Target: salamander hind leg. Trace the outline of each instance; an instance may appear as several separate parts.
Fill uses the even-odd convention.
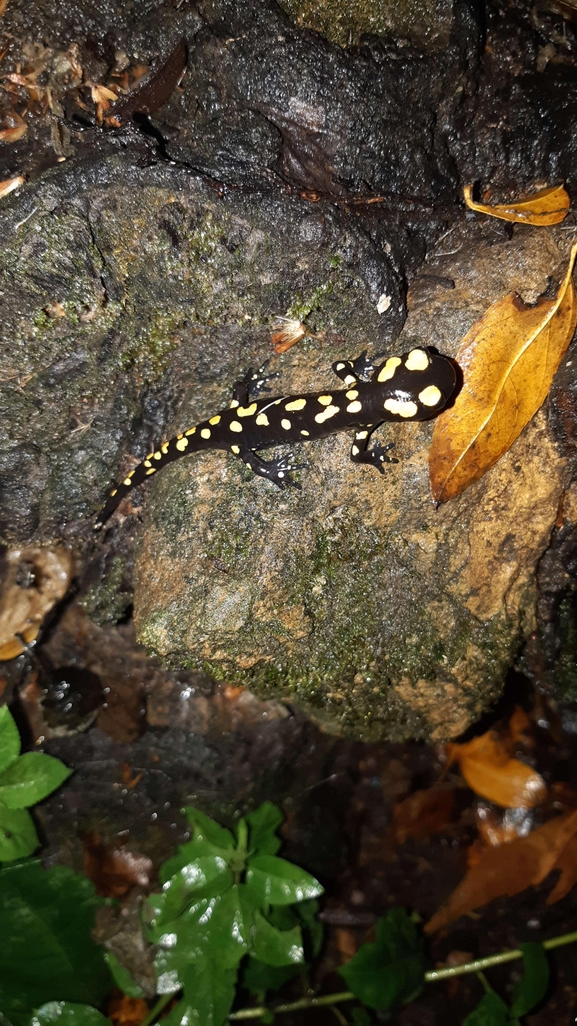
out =
[[[237,455],[252,469],[255,474],[273,482],[281,489],[291,485],[301,491],[301,485],[292,479],[290,472],[306,468],[306,464],[294,464],[292,455],[284,456],[265,461],[253,450],[246,449],[240,449]]]
[[[356,463],[361,463],[374,466],[382,473],[384,473],[385,464],[392,464],[400,462],[396,458],[389,456],[388,453],[394,446],[394,442],[384,446],[378,441],[370,450],[367,446],[370,438],[371,430],[367,428],[356,432],[354,442],[352,443],[350,456],[352,461]]]
[[[266,374],[266,369],[269,363],[268,359],[262,366],[255,370],[249,369],[243,378],[234,385],[231,407],[234,407],[247,405],[251,399],[259,398],[262,394],[271,391],[267,386],[269,381],[279,377],[279,373]]]

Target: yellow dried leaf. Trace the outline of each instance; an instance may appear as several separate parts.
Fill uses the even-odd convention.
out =
[[[546,787],[542,776],[520,760],[511,757],[506,746],[490,731],[466,743],[449,745],[447,749],[450,762],[458,762],[462,775],[471,789],[480,796],[495,802],[505,808],[531,808],[542,802],[546,795]]]
[[[9,143],[13,143],[19,141],[27,132],[27,124],[23,123],[14,127],[11,127],[0,131],[0,142]]]
[[[555,818],[525,837],[519,838],[501,847],[489,849],[476,864],[472,866],[444,905],[424,927],[424,932],[429,935],[459,918],[503,895],[514,896],[528,887],[541,883],[556,866],[560,855],[577,832],[577,811],[568,815]]]
[[[24,176],[20,175],[0,182],[0,198],[4,197],[21,186],[25,181]]]
[[[523,223],[538,226],[554,225],[563,221],[570,207],[570,199],[564,187],[560,185],[543,189],[526,198],[514,200],[510,203],[491,205],[477,203],[472,200],[472,186],[464,186],[464,197],[466,205],[471,209],[503,220]]]
[[[572,249],[566,275],[554,300],[542,296],[534,306],[527,306],[515,292],[494,303],[462,340],[456,359],[463,373],[463,387],[454,404],[435,424],[429,460],[431,490],[434,500],[444,502],[458,495],[479,478],[505,453],[543,403],[555,373],[577,327],[577,294],[572,277],[577,251],[577,242]]]

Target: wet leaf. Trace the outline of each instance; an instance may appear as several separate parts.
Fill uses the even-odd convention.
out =
[[[527,942],[519,946],[523,952],[524,968],[523,975],[516,985],[512,994],[511,1014],[512,1018],[521,1018],[533,1009],[543,998],[547,992],[549,981],[549,964],[542,944],[535,942]]]
[[[110,971],[115,984],[124,994],[131,998],[144,998],[145,994],[141,987],[134,981],[129,970],[122,966],[113,953],[107,951],[104,956],[107,965]]]
[[[514,293],[493,304],[462,340],[457,359],[463,374],[463,387],[453,406],[436,421],[430,453],[430,480],[433,499],[444,502],[458,495],[484,474],[508,449],[543,403],[560,362],[573,336],[577,322],[577,295],[572,277],[577,248],[577,243],[572,248],[568,269],[555,299],[541,297],[534,306],[528,306]]]
[[[323,893],[323,889],[317,880],[304,870],[283,859],[270,855],[260,855],[250,859],[246,877],[246,886],[263,908],[268,904],[286,905],[318,897]]]
[[[304,963],[301,928],[297,926],[289,930],[281,930],[272,925],[260,912],[256,911],[254,916],[250,934],[251,949],[256,957],[267,964],[278,967],[287,965]]]
[[[159,876],[161,883],[165,883],[180,870],[196,861],[199,857],[216,856],[228,860],[234,849],[234,839],[232,833],[221,826],[198,810],[191,808],[185,808],[185,813],[193,828],[193,836],[192,840],[180,846],[176,855],[164,862],[159,871]]]
[[[467,1016],[462,1025],[463,1026],[506,1026],[510,1023],[508,1007],[496,993],[492,990],[484,995],[476,1009]]]
[[[93,885],[85,878],[64,867],[44,870],[37,859],[4,868],[0,872],[0,937],[10,938],[10,944],[0,944],[0,1008],[15,1026],[28,1026],[31,1012],[50,1000],[65,1001],[97,1005],[112,987],[112,980],[104,960],[104,952],[91,938],[95,912],[101,903],[95,896]]]
[[[430,934],[459,918],[503,895],[514,896],[530,886],[540,884],[555,867],[560,854],[577,831],[577,811],[567,815],[557,817],[523,838],[519,838],[502,847],[487,850],[476,864],[472,866],[444,905],[424,927],[424,932]]]
[[[249,956],[243,969],[242,982],[243,987],[255,994],[264,995],[267,990],[277,990],[286,982],[303,972],[306,967],[304,963],[278,966],[270,965],[251,955]]]
[[[219,895],[229,888],[232,882],[232,875],[225,860],[218,856],[203,856],[178,871],[164,887],[161,893],[152,894],[148,900],[147,907],[152,930],[164,932],[165,924],[172,922],[192,905],[198,905],[199,901]]]
[[[57,789],[73,772],[57,758],[36,752],[29,752],[21,756],[8,767],[0,776],[0,803],[11,809],[22,809],[35,804]]]
[[[205,962],[187,966],[183,973],[184,996],[162,1021],[163,1026],[222,1026],[226,1019],[234,998],[237,974],[237,969],[224,969],[210,959]]]
[[[275,855],[281,845],[280,839],[276,836],[276,832],[283,820],[283,815],[279,808],[271,802],[266,801],[257,809],[245,816],[249,829],[249,846],[252,853],[262,855],[262,854]]]
[[[16,760],[20,753],[20,736],[14,719],[6,705],[0,707],[0,772],[2,772]]]
[[[464,186],[464,197],[466,205],[471,209],[506,221],[523,223],[538,226],[554,225],[563,221],[567,214],[570,207],[570,199],[564,187],[560,185],[540,190],[525,198],[514,200],[509,203],[490,205],[477,203],[472,200],[472,186]]]
[[[547,898],[547,905],[555,903],[566,896],[577,882],[577,837],[573,837],[568,843],[561,853],[556,863],[555,868],[560,870],[561,874],[555,886]]]
[[[447,745],[447,753],[450,762],[456,761],[467,783],[475,793],[506,808],[531,808],[541,803],[546,796],[546,785],[541,775],[520,760],[511,757],[508,750],[493,732],[490,731],[466,743]]]
[[[365,943],[348,963],[339,969],[349,988],[359,1000],[369,1007],[384,1010],[392,1006],[410,1001],[421,992],[424,981],[424,962],[421,942],[415,925],[403,908],[393,908],[377,922],[376,943]]]
[[[77,1004],[64,1001],[51,1001],[37,1009],[31,1020],[31,1026],[110,1026],[110,1021],[95,1008],[84,1004]]]
[[[395,806],[393,814],[393,830],[396,843],[404,844],[408,838],[427,838],[444,829],[451,820],[455,802],[455,788],[442,786],[424,789],[413,793]]]
[[[0,862],[8,862],[31,855],[40,844],[32,818],[27,810],[21,809],[10,810],[0,805]]]

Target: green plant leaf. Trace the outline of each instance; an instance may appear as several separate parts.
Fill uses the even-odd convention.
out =
[[[249,860],[246,876],[246,885],[263,909],[270,904],[286,905],[317,897],[323,893],[323,888],[317,880],[304,870],[283,859],[270,855],[259,855]]]
[[[18,729],[14,719],[6,705],[0,707],[0,773],[4,771],[20,754],[21,746],[20,738]]]
[[[110,1020],[92,1006],[78,1004],[61,1001],[52,1001],[37,1009],[32,1018],[30,1026],[111,1026]]]
[[[265,963],[275,966],[283,966],[289,964],[304,963],[304,955],[301,928],[297,926],[290,930],[282,931],[273,926],[260,912],[256,910],[250,932],[250,947],[255,956]]]
[[[405,1003],[421,993],[424,981],[424,962],[422,944],[415,925],[403,908],[392,908],[377,924],[376,942],[364,944],[350,961],[339,969],[349,988],[363,1003],[372,1008],[384,1010],[396,1004]]]
[[[71,775],[72,771],[58,759],[41,753],[29,752],[16,759],[0,776],[0,802],[12,809],[26,808],[39,802],[56,789]]]
[[[9,809],[4,806],[0,805],[0,862],[8,862],[27,857],[33,853],[40,844],[33,821],[28,811],[21,809]]]
[[[222,894],[211,898],[205,898],[189,908],[176,919],[164,925],[163,929],[155,931],[149,938],[158,945],[155,965],[157,976],[157,989],[159,993],[171,993],[184,986],[187,969],[194,962],[205,964],[210,962],[224,970],[236,967],[248,948],[248,939],[237,885],[234,885]]]
[[[354,1007],[351,1012],[351,1022],[352,1026],[372,1026],[374,1019],[365,1007]]]
[[[306,968],[307,963],[277,966],[267,964],[250,954],[243,967],[242,982],[243,987],[252,993],[263,997],[268,990],[277,990],[287,981],[302,973]]]
[[[281,846],[281,840],[276,836],[276,832],[283,820],[283,815],[279,808],[270,801],[265,801],[259,808],[250,813],[245,817],[249,828],[249,848],[252,855],[275,855]]]
[[[462,1026],[506,1026],[510,1023],[508,1007],[496,993],[492,991],[485,993],[478,1006],[465,1019]]]
[[[149,921],[151,929],[156,933],[168,923],[175,919],[192,904],[196,905],[202,898],[215,896],[230,887],[233,878],[226,862],[222,857],[212,855],[198,858],[192,863],[185,866],[172,876],[160,894],[152,894],[147,901],[145,914]]]
[[[104,956],[105,961],[109,969],[115,984],[126,996],[133,998],[145,998],[146,996],[144,991],[134,980],[130,972],[123,966],[120,963],[113,953],[107,951]]]
[[[228,861],[232,856],[234,849],[234,839],[231,833],[198,810],[191,808],[187,808],[183,810],[193,828],[193,838],[178,848],[177,854],[166,861],[161,867],[159,873],[160,880],[164,884],[180,870],[194,862],[199,858],[209,856],[218,856]]]
[[[0,944],[0,1008],[15,1026],[28,1026],[31,1012],[48,1001],[63,1001],[97,1005],[112,987],[112,980],[104,959],[104,950],[94,943],[91,936],[96,908],[103,902],[96,898],[93,885],[88,879],[62,866],[44,870],[37,859],[6,866],[0,872],[0,937],[10,938],[10,944]]]
[[[549,983],[549,964],[542,944],[535,942],[527,942],[519,945],[523,952],[524,970],[523,975],[514,988],[510,1013],[513,1018],[519,1018],[524,1016],[540,1002],[546,994]]]
[[[295,910],[308,933],[311,943],[307,945],[307,957],[315,958],[319,955],[323,945],[324,935],[324,931],[322,923],[318,919],[319,903],[314,898],[300,903],[295,908]]]
[[[234,998],[236,985],[237,969],[224,969],[210,959],[187,967],[183,974],[184,996],[162,1021],[163,1026],[221,1026],[226,1020]]]

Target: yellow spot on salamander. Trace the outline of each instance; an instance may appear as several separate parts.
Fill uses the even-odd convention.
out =
[[[176,448],[181,452],[185,451],[189,444],[187,438],[184,437],[176,441]]]
[[[168,454],[169,442],[165,442],[161,447],[161,450],[164,455]]]
[[[241,422],[234,420],[230,423],[229,427],[231,431],[237,433],[242,432],[243,428]]]
[[[361,412],[362,408],[362,403],[359,401],[353,401],[347,405],[346,409],[348,413],[355,414]]]
[[[310,435],[309,431],[302,429],[300,433],[301,433],[301,435],[305,437],[309,437]]]
[[[146,467],[150,467],[151,466],[150,459],[148,458],[143,461],[143,465]]]
[[[346,364],[342,362],[338,362],[336,365],[336,369],[337,371],[341,370],[345,368]]]
[[[356,432],[355,436],[357,440],[362,440],[367,438],[368,436],[368,430],[361,430],[363,431]]]
[[[292,425],[291,426],[291,421],[285,418],[281,420],[281,426],[286,430],[290,430]]]
[[[355,376],[351,374],[348,374],[344,379],[345,384],[350,385],[354,384],[358,381],[357,380]]]
[[[428,354],[422,349],[416,348],[409,353],[405,363],[406,369],[410,371],[422,371],[427,369],[430,362]]]
[[[114,497],[117,493],[118,489],[113,489],[110,493],[110,497]]]
[[[414,417],[418,411],[417,405],[411,401],[404,402],[396,399],[386,399],[384,406],[385,409],[392,414],[404,418]]]
[[[151,469],[147,470],[146,474],[149,476],[155,473],[156,472],[156,468],[152,467]]]
[[[352,389],[346,392],[346,396],[349,400],[353,400],[357,399],[358,395],[358,390],[354,389]]]
[[[286,412],[299,411],[305,408],[306,404],[306,399],[300,398],[290,402],[285,405]]]
[[[432,407],[437,405],[442,398],[442,394],[439,388],[434,385],[430,385],[420,392],[418,397],[420,402],[427,407]]]
[[[233,399],[230,404],[230,408],[233,409],[237,408],[240,405],[238,400],[234,399]]]
[[[266,413],[259,413],[256,418],[255,423],[260,426],[269,426],[269,421]]]
[[[195,427],[197,426],[193,426],[185,432],[186,436],[190,436],[196,433],[197,428]]]
[[[325,410],[315,416],[315,421],[320,424],[321,424],[328,419],[332,418],[336,414],[340,412],[339,407],[332,405],[327,406]]]
[[[181,433],[176,436],[177,440],[178,440],[184,437],[183,433]]]
[[[379,373],[377,379],[378,382],[383,382],[389,380],[394,376],[396,369],[402,362],[400,358],[396,357],[390,357],[385,364]]]
[[[122,484],[125,486],[130,486],[131,484],[131,477],[129,476],[123,480]]]
[[[236,411],[237,415],[240,417],[246,417],[254,415],[257,409],[257,403],[255,402],[247,407],[243,407],[239,406]]]
[[[221,420],[221,415],[219,414],[209,419],[209,424],[213,425],[217,425]]]
[[[358,455],[359,451],[359,447],[353,444],[351,450],[353,455]]]
[[[211,435],[211,431],[207,428],[203,428],[200,433],[202,438],[205,439],[210,439]]]
[[[235,444],[231,444],[230,448],[233,453],[238,455],[240,452],[240,447]]]
[[[318,403],[324,406],[329,406],[332,402],[332,395],[321,395],[317,397]]]
[[[156,460],[161,460],[162,456],[162,455],[159,449],[153,453],[153,458]]]

